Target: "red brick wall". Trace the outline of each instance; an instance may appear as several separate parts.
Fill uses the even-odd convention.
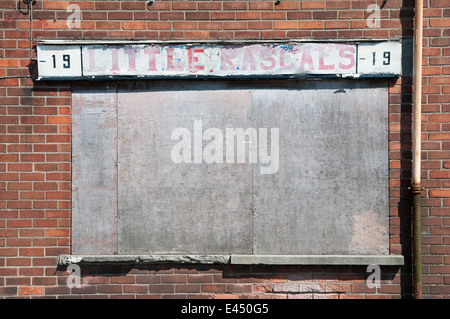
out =
[[[180,266],[82,266],[82,288],[67,288],[66,283],[68,271],[57,268],[57,255],[70,254],[71,174],[71,82],[57,83],[36,82],[29,78],[29,17],[18,10],[20,0],[0,1],[0,286],[0,298],[39,297],[172,298],[409,298],[411,294],[410,180],[411,174],[411,78],[406,76],[390,82],[389,114],[390,162],[390,231],[391,254],[405,254],[405,267],[382,267],[381,288],[368,288],[366,266]],[[277,6],[274,1],[156,1],[148,8],[144,1],[37,1],[33,8],[33,39],[116,39],[183,40],[298,39],[411,38],[413,33],[414,0],[396,0],[376,1],[381,8],[381,28],[368,28],[366,19],[370,14],[365,10],[374,0],[281,1]],[[448,298],[450,294],[450,36],[450,2],[446,0],[425,0],[424,20],[423,97],[423,221],[423,292],[425,298]],[[81,9],[80,28],[68,29],[66,20],[71,13],[66,11],[70,4],[78,4]],[[21,3],[21,10],[26,12],[26,5]]]

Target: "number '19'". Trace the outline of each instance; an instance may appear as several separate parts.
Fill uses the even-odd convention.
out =
[[[62,56],[63,60],[63,68],[70,68],[70,55],[66,54]],[[54,68],[56,68],[56,56],[54,55],[52,55],[53,67]]]

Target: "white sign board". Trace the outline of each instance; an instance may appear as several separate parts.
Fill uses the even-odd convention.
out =
[[[183,76],[188,77],[288,77],[329,76],[333,77],[390,76],[399,76],[401,72],[401,44],[396,42],[365,43],[361,44],[328,43],[249,44],[199,45],[188,45],[184,44],[174,45],[149,44],[119,45],[38,45],[38,62],[39,78],[82,79],[146,77],[150,78],[173,77]]]
[[[383,42],[379,43],[366,43],[358,45],[358,73],[363,74],[401,74],[401,43],[397,42]]]
[[[81,48],[79,45],[66,45],[62,46],[58,45],[48,45],[42,46],[38,45],[37,49],[38,61],[38,67],[39,77],[45,78],[48,77],[82,77]]]

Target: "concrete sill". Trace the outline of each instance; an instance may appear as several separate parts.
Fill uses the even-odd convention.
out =
[[[385,265],[400,266],[404,264],[404,257],[401,255],[268,255],[234,254],[223,254],[221,255],[60,255],[58,259],[58,265],[83,264],[99,265],[106,264],[210,264],[250,265],[368,265],[373,264],[382,266]]]

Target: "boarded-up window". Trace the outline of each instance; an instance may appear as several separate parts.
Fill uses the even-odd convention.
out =
[[[291,80],[253,81],[155,81],[76,84],[73,94],[73,201],[72,254],[268,254],[277,255],[346,254],[388,254],[388,103],[387,80],[332,80],[310,81]],[[240,158],[240,151],[244,151],[245,159]]]

